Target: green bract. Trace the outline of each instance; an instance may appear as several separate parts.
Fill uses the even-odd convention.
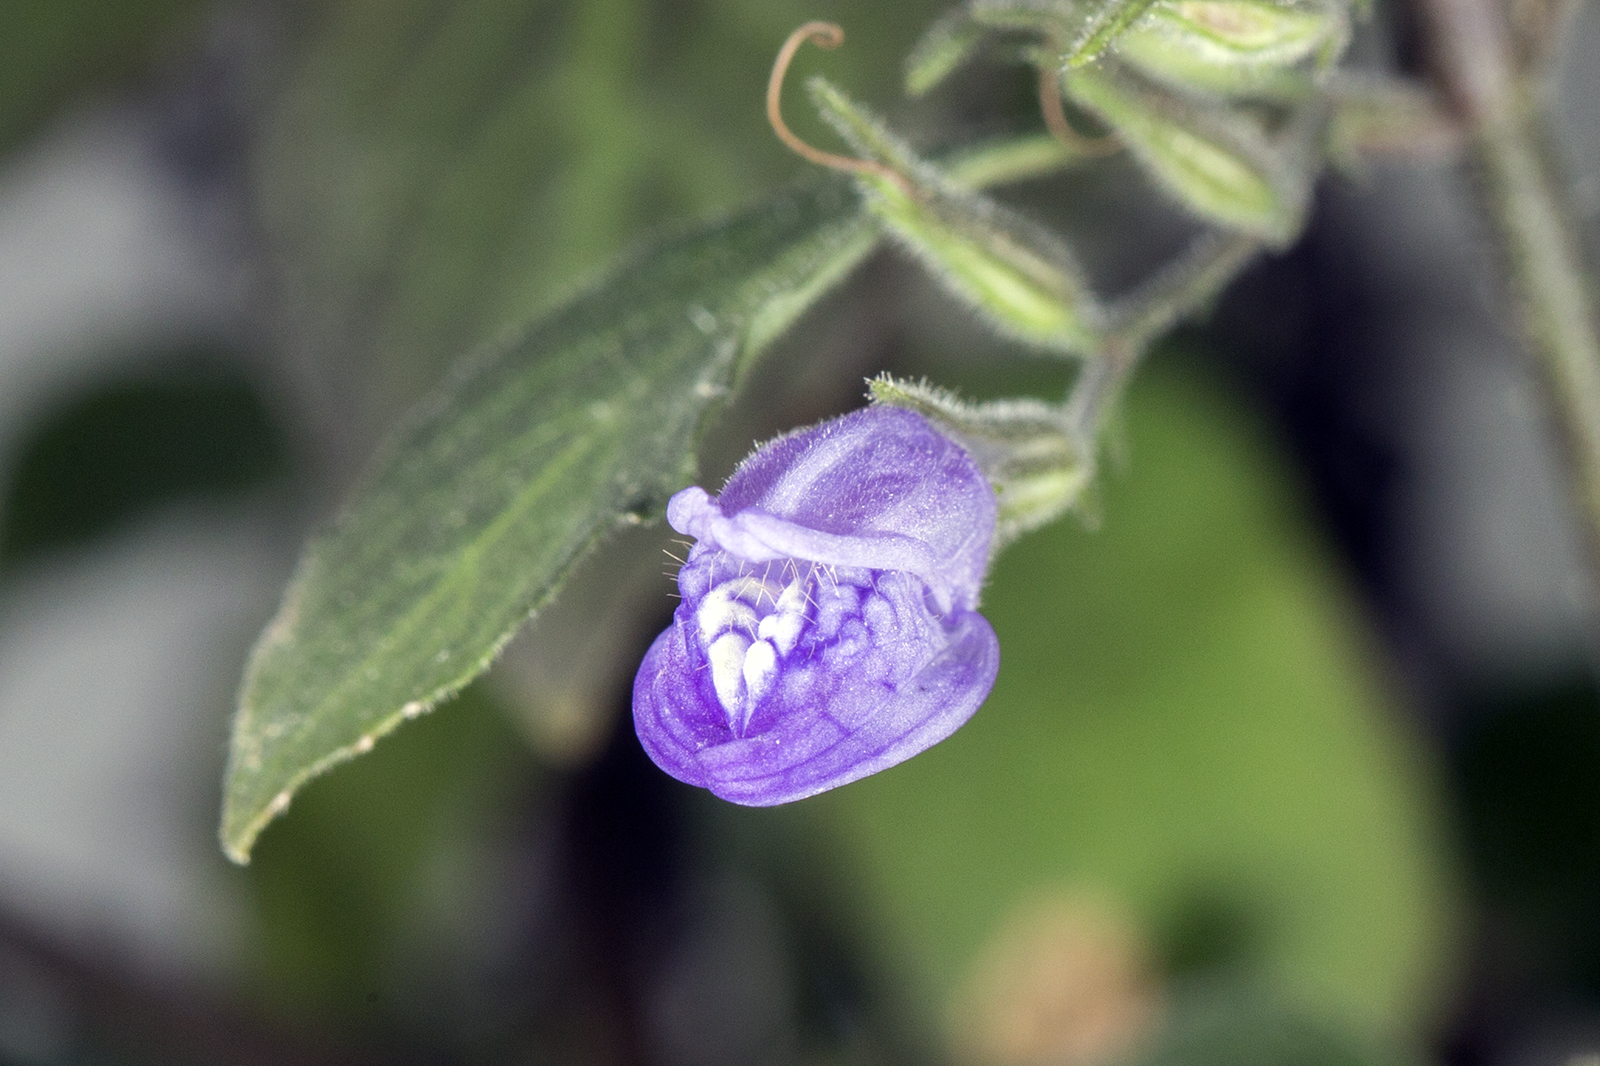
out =
[[[1107,0],[1101,4],[1085,5],[1092,13],[1084,26],[1070,42],[1062,58],[1068,68],[1081,67],[1094,61],[1149,9],[1153,0]]]

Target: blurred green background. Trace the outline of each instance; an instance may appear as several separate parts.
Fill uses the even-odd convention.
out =
[[[1093,509],[1021,541],[999,560],[983,603],[1004,648],[996,691],[971,725],[924,757],[789,809],[736,809],[665,778],[639,753],[625,714],[632,669],[671,607],[658,529],[610,544],[481,684],[309,787],[243,870],[224,863],[213,830],[232,691],[253,633],[270,617],[303,535],[325,518],[389,425],[461,355],[558,298],[652,228],[730,208],[806,171],[771,138],[759,105],[773,51],[802,20],[841,20],[848,44],[798,59],[884,111],[926,148],[1033,125],[1029,77],[988,64],[926,102],[901,100],[899,59],[943,4],[763,0],[355,0],[266,4],[6,0],[0,7],[0,948],[0,1063],[486,1062],[661,1063],[1561,1063],[1600,1046],[1600,724],[1572,551],[1536,417],[1497,413],[1527,387],[1473,287],[1487,278],[1448,165],[1327,190],[1304,246],[1258,267],[1210,321],[1164,343],[1133,389]],[[864,374],[927,374],[972,396],[1059,395],[1071,375],[982,336],[900,257],[880,254],[777,347],[704,446],[708,486],[761,437],[858,404]],[[1076,236],[1092,272],[1116,285],[1173,248],[1186,230],[1116,161],[1006,193]],[[1393,71],[1412,57],[1406,11],[1385,9],[1363,32],[1356,62]],[[1592,130],[1568,125],[1581,195]],[[1568,78],[1562,99],[1581,121],[1593,87]],[[810,140],[829,136],[794,100],[790,120]],[[1451,450],[1462,409],[1482,449]]]

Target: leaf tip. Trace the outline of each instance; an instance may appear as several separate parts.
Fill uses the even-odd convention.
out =
[[[279,792],[259,811],[241,821],[236,815],[236,809],[231,800],[225,804],[220,840],[225,856],[238,865],[248,865],[254,843],[265,825],[289,808],[293,790],[286,788]]]

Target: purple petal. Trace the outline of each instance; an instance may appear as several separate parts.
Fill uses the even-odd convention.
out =
[[[945,586],[963,593],[957,604],[972,609],[986,569],[996,510],[992,489],[970,455],[917,414],[902,408],[867,408],[770,442],[744,461],[729,480],[717,502],[727,517],[754,510],[815,531],[870,539],[879,535],[897,535],[923,542],[939,562],[938,571],[921,574],[931,587]]]
[[[998,667],[998,643],[990,626],[974,611],[996,514],[992,492],[970,456],[913,412],[870,408],[772,442],[741,465],[718,500],[693,487],[673,497],[667,513],[672,526],[698,540],[678,578],[683,597],[671,627],[649,649],[635,681],[635,726],[646,751],[669,774],[740,804],[764,806],[800,799],[889,767],[947,737],[973,714],[991,689]]]

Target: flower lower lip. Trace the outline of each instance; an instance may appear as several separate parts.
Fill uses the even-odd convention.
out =
[[[635,684],[635,721],[642,742],[654,761],[672,776],[742,805],[769,806],[796,801],[886,769],[948,737],[971,717],[987,695],[998,671],[999,645],[986,621],[973,611],[955,617],[939,647],[904,678],[879,683],[860,677],[783,709],[783,713],[753,717],[754,728],[736,737],[719,705],[709,714],[706,699],[687,696],[678,681],[697,659],[682,626],[673,626],[660,635],[648,654]]]

